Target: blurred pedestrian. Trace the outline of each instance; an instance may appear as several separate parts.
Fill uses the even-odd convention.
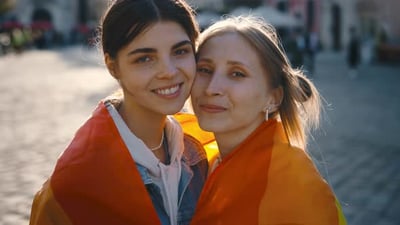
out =
[[[357,77],[358,73],[358,67],[360,63],[361,57],[361,47],[360,40],[356,32],[356,28],[352,26],[351,28],[350,26],[350,39],[347,48],[347,59],[348,71],[348,75],[351,79],[355,79]]]
[[[24,33],[23,33],[22,29],[16,28],[11,30],[11,43],[14,50],[17,54],[22,53],[23,48],[25,43]]]
[[[285,43],[285,47],[287,51],[288,57],[290,59],[291,65],[295,68],[302,68],[304,63],[304,40],[302,37],[302,33],[300,29],[295,29],[297,30],[292,31],[289,36],[286,42]]]
[[[320,104],[318,91],[309,79],[299,70],[293,69],[281,48],[275,29],[263,21],[248,17],[235,17],[217,22],[202,33],[199,40],[198,52],[197,75],[192,88],[191,99],[194,111],[199,120],[201,128],[214,133],[222,161],[211,174],[205,185],[191,225],[236,224],[257,225],[255,224],[307,224],[330,225],[345,224],[345,220],[334,194],[329,186],[320,174],[305,150],[307,132],[310,126],[318,124]]]
[[[11,40],[9,32],[8,32],[1,30],[0,31],[0,56],[3,55],[7,54],[10,48],[11,44]]]
[[[306,70],[306,73],[310,76],[314,75],[315,67],[315,58],[318,51],[318,46],[319,40],[317,34],[313,31],[309,29],[304,35],[304,66]]]
[[[30,225],[62,224],[103,225],[150,224],[175,225],[180,224],[189,224],[208,171],[208,163],[202,144],[192,137],[183,132],[178,120],[171,116],[181,109],[189,95],[196,69],[194,46],[199,30],[192,10],[184,0],[116,0],[107,11],[101,25],[101,42],[106,66],[111,75],[117,80],[122,89],[121,95],[114,95],[101,101],[91,116],[77,132],[70,144],[58,160],[54,172],[34,198],[30,221]],[[195,118],[181,114],[176,116],[180,122]]]

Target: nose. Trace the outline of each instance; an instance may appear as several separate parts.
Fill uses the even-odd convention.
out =
[[[178,70],[174,60],[169,57],[164,57],[161,61],[160,59],[158,77],[160,79],[169,79],[175,76],[176,75]]]
[[[209,82],[207,86],[205,91],[206,95],[211,96],[215,96],[224,94],[223,93],[223,86],[224,82],[222,78],[222,77],[217,74],[214,73]]]

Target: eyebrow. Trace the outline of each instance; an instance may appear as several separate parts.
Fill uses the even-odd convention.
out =
[[[247,67],[245,68],[249,68],[251,69],[252,67],[244,63],[238,61],[234,61],[230,60],[227,63],[227,64],[237,66],[237,65]],[[211,59],[207,58],[200,58],[198,61],[198,62],[203,61],[209,63],[213,63],[213,61]]]
[[[129,52],[128,55],[128,56],[140,53],[153,53],[157,52],[157,49],[153,48],[139,48]],[[175,49],[181,47],[185,45],[188,45],[193,46],[191,41],[187,40],[185,40],[177,43],[172,46],[172,49]]]
[[[236,65],[243,66],[248,68],[252,68],[250,66],[245,63],[237,61],[233,61],[229,60],[228,63],[228,64],[232,65]]]
[[[178,42],[177,44],[173,45],[172,49],[175,49],[181,47],[185,45],[188,45],[193,46],[192,42],[188,40],[183,40],[185,41]]]

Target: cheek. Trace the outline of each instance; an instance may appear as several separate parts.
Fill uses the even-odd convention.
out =
[[[200,96],[200,92],[201,93],[203,88],[202,87],[198,79],[196,78],[195,77],[191,90],[191,96],[192,98],[196,98]]]
[[[121,75],[120,79],[124,84],[129,86],[130,87],[135,87],[146,86],[146,85],[151,79],[153,73],[149,70],[141,69],[125,68],[125,70],[121,71]]]
[[[260,87],[249,87],[245,89],[240,89],[238,88],[232,92],[231,93],[230,99],[237,108],[240,108],[240,111],[253,114],[257,114],[264,106],[266,102],[265,94],[259,91],[253,91],[255,90],[259,90]]]
[[[196,76],[193,83],[192,88],[192,92],[193,94],[198,96],[205,92],[206,89],[209,81],[208,80],[206,77],[200,75],[196,75]]]
[[[178,67],[182,68],[185,72],[187,76],[193,79],[195,77],[196,71],[196,63],[194,57],[190,57],[186,58],[177,62]]]

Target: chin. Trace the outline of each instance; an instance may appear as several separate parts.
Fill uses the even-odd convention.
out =
[[[219,123],[212,120],[208,120],[199,118],[199,124],[200,128],[204,130],[204,131],[213,132],[218,132],[218,130],[225,126],[221,126]]]
[[[179,112],[183,109],[184,105],[184,103],[180,104],[172,104],[167,106],[169,107],[165,107],[165,109],[163,110],[166,115],[171,115],[175,114]]]

